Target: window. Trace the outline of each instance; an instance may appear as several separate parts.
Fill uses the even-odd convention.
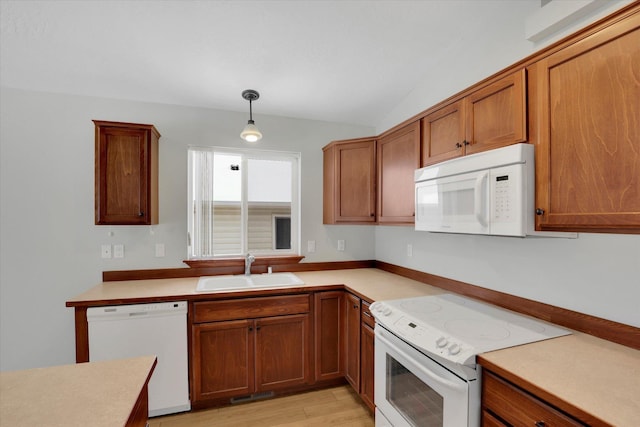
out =
[[[188,152],[189,166],[189,204],[188,209],[189,259],[236,256],[248,253],[257,255],[298,254],[299,224],[299,153],[293,153],[236,149],[191,147]]]

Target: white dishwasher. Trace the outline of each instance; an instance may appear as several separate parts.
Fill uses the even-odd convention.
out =
[[[89,361],[98,361],[150,355],[157,356],[157,363],[148,387],[150,417],[190,410],[188,383],[187,312],[187,302],[175,302],[95,307],[88,308],[87,312],[89,345]]]

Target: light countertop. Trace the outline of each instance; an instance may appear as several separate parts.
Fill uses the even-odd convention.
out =
[[[483,358],[519,378],[601,420],[616,426],[637,425],[640,413],[640,351],[575,331],[572,335],[483,354]],[[381,270],[369,268],[363,269],[299,272],[294,273],[306,284],[295,288],[342,285],[371,301],[403,298],[444,293],[442,289]],[[68,301],[67,306],[91,305],[94,301],[112,301],[116,303],[144,302],[144,299],[176,297],[174,299],[202,298],[205,294],[194,291],[199,278],[183,278],[112,282],[103,283]],[[247,293],[260,292],[256,290]]]
[[[81,294],[67,301],[67,306],[95,305],[91,303],[109,301],[114,304],[143,302],[145,300],[172,298],[176,300],[183,299],[203,298],[219,294],[241,292],[245,294],[265,292],[265,288],[260,289],[236,291],[196,292],[198,277],[185,278],[142,280],[103,282]],[[381,270],[372,268],[362,269],[298,272],[294,273],[306,284],[292,287],[298,288],[313,287],[329,285],[346,285],[354,291],[361,294],[372,301],[443,293],[442,289]]]
[[[18,371],[0,372],[0,420],[3,425],[16,427],[25,426],[63,426],[67,427],[80,426],[107,427],[124,426],[129,418],[140,395],[148,381],[156,364],[156,356],[145,356],[136,358],[31,369]]]

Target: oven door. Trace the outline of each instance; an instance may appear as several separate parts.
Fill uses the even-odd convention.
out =
[[[466,427],[478,425],[478,420],[469,421],[469,398],[470,388],[467,382],[416,350],[377,324],[375,334],[375,403],[378,410],[393,427],[414,426],[445,427]],[[376,418],[376,426],[383,425]]]

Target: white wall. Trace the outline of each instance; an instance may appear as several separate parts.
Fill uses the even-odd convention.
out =
[[[246,114],[222,111],[84,97],[40,93],[1,88],[0,97],[0,198],[0,370],[11,370],[75,362],[73,309],[65,307],[65,302],[100,282],[102,271],[133,269],[187,267],[181,261],[186,258],[186,235],[187,145],[192,144],[202,145],[243,146],[239,134],[247,119]],[[94,226],[94,127],[92,119],[154,124],[160,132],[160,224],[156,226]],[[302,249],[307,261],[370,259],[374,258],[374,234],[371,227],[322,226],[322,147],[332,140],[372,134],[373,128],[323,122],[263,116],[257,114],[255,120],[264,134],[259,148],[301,152],[302,172]],[[100,259],[100,247],[102,243],[125,244],[125,259]],[[154,258],[155,243],[166,244],[166,258]],[[316,240],[315,254],[306,254],[307,240]],[[346,252],[337,252],[337,239],[346,239]]]
[[[462,281],[608,319],[640,327],[640,235],[610,235],[581,233],[576,240],[540,238],[517,239],[500,237],[453,235],[418,232],[406,227],[377,227],[375,231],[376,239],[376,259]],[[460,55],[444,58],[441,69],[433,70],[377,127],[378,134],[446,98],[520,60],[558,39],[620,8],[629,1],[599,2],[605,7],[593,9],[595,2],[554,0],[542,10],[537,5],[527,16],[504,20],[504,26],[489,28],[470,43],[469,49]],[[559,21],[583,4],[588,12],[559,31],[533,44],[525,39],[525,26],[542,22],[551,23]],[[413,244],[413,257],[407,257],[407,244]]]

